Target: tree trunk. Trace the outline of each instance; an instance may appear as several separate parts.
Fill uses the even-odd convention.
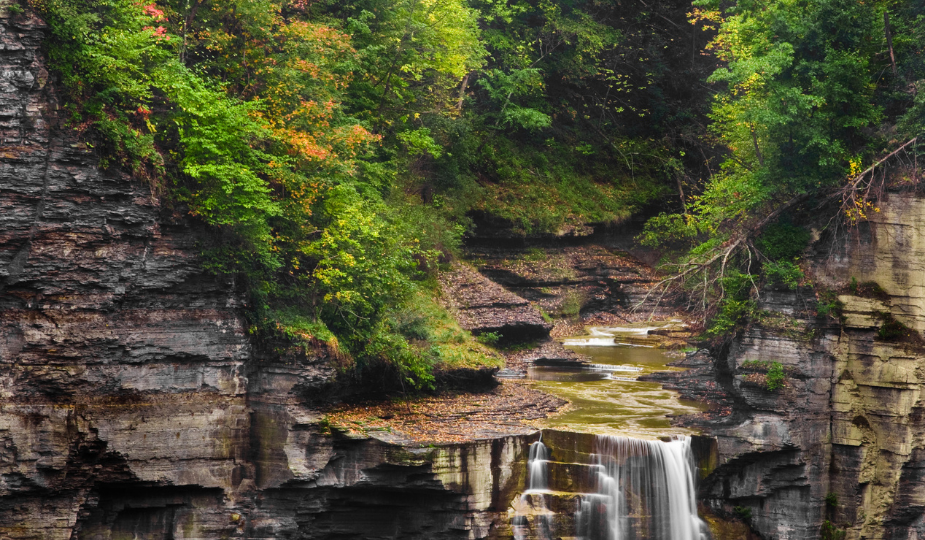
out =
[[[897,69],[891,35],[889,17],[888,12],[885,11],[884,14],[885,34],[890,56],[893,75],[896,76],[897,74]]]

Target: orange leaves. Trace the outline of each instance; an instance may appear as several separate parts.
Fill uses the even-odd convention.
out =
[[[323,103],[302,100],[298,108],[286,115],[281,122],[269,117],[270,127],[278,140],[287,146],[289,156],[294,158],[302,165],[315,165],[334,160],[350,160],[356,157],[365,145],[378,140],[380,137],[371,133],[360,125],[350,124],[331,127],[340,104],[330,99]]]

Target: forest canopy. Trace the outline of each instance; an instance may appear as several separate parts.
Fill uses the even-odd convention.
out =
[[[619,223],[634,215],[655,215],[640,238],[651,244],[671,242],[704,270],[716,250],[791,199],[839,186],[887,152],[922,131],[925,103],[922,93],[925,8],[912,2],[831,0],[717,1],[513,0],[27,0],[50,27],[45,51],[66,97],[66,122],[97,150],[101,166],[120,169],[150,183],[172,207],[209,225],[214,242],[202,248],[210,269],[245,284],[254,333],[312,346],[322,343],[362,371],[369,366],[388,365],[402,385],[429,386],[434,367],[447,362],[492,362],[434,301],[434,272],[481,223],[503,223],[513,235],[552,233],[591,223]],[[749,273],[723,275],[697,294],[723,300],[715,327],[729,329],[748,303]],[[798,270],[791,257],[766,258],[765,277],[792,282]]]

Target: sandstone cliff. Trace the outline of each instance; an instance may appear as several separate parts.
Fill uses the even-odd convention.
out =
[[[922,489],[925,449],[923,403],[925,356],[920,333],[925,329],[925,243],[924,236],[925,198],[911,193],[889,193],[880,203],[882,211],[847,234],[836,237],[827,234],[813,245],[807,273],[814,286],[793,291],[762,291],[757,319],[707,369],[726,393],[736,412],[720,422],[699,422],[718,442],[720,466],[700,489],[706,505],[726,514],[750,515],[750,525],[766,539],[817,539],[824,526],[833,534],[844,531],[848,539],[910,539],[925,536],[925,493]],[[783,363],[788,383],[777,393],[766,390],[762,362]],[[696,395],[695,380],[706,381],[703,367],[679,385]],[[827,316],[817,303],[831,308]],[[897,336],[880,329],[893,327]]]

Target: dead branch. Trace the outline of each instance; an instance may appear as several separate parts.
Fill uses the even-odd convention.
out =
[[[659,290],[659,296],[649,316],[651,318],[669,289],[687,278],[700,272],[704,273],[702,308],[706,315],[708,289],[718,282],[720,287],[720,300],[726,295],[722,282],[730,258],[744,246],[749,252],[749,269],[751,264],[751,250],[754,249],[759,262],[764,255],[753,245],[752,239],[783,213],[809,198],[809,194],[799,194],[780,205],[759,220],[739,228],[739,232],[722,245],[704,254],[700,260],[687,260],[682,270],[661,280],[652,286],[642,300],[632,308],[637,310],[647,303],[652,294]],[[899,155],[910,146],[914,146],[918,138],[913,138],[854,177],[843,188],[836,190],[824,198],[817,208],[820,208],[837,197],[842,197],[841,216],[850,215],[849,211],[856,208],[859,200],[868,201],[881,196],[886,179],[886,170],[878,184],[874,173],[887,162]],[[710,280],[707,270],[720,261],[719,273]],[[866,185],[862,183],[867,177],[871,179]],[[917,166],[917,154],[914,162]],[[751,283],[757,290],[757,284]]]

